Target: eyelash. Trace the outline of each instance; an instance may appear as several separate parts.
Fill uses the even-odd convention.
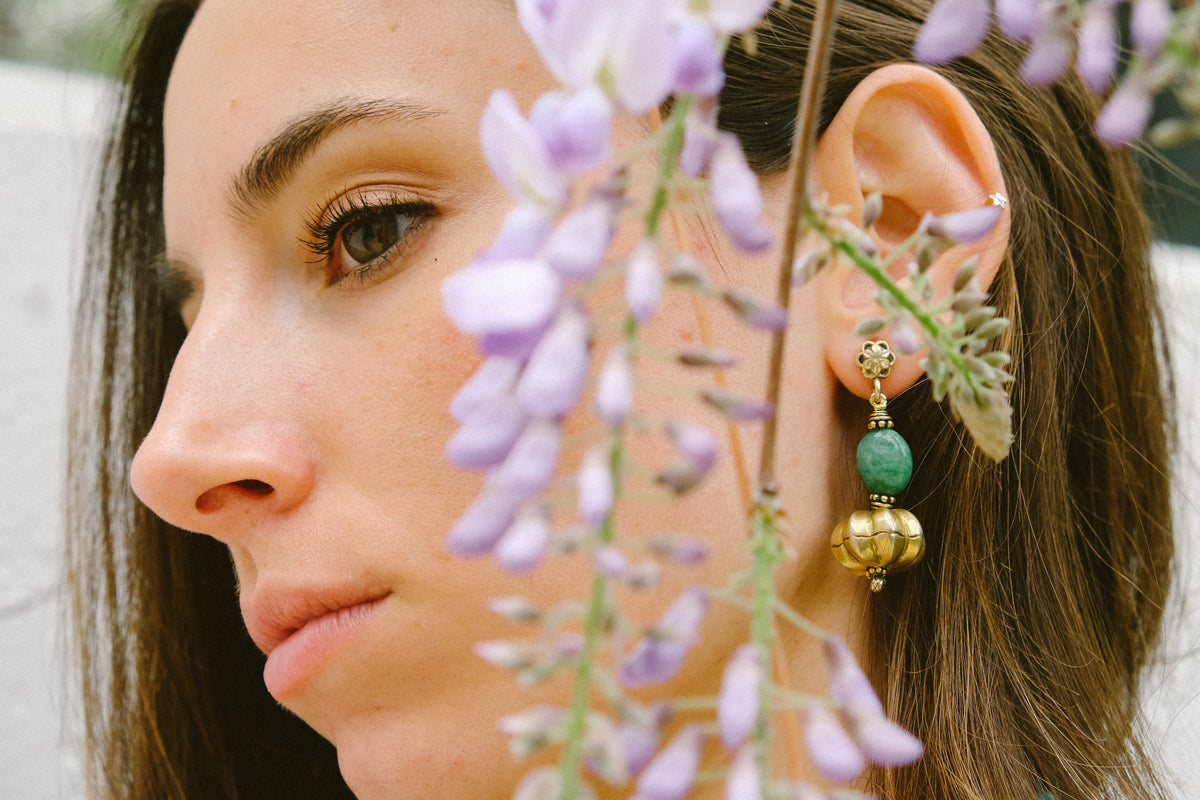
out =
[[[351,224],[389,212],[412,218],[412,222],[399,236],[394,244],[378,256],[339,275],[329,275],[326,279],[327,285],[332,286],[347,278],[354,278],[362,285],[391,262],[410,237],[436,215],[436,207],[427,201],[406,199],[396,195],[367,198],[353,194],[342,194],[322,205],[320,210],[309,217],[304,224],[306,235],[304,246],[328,268],[339,245],[341,234]]]

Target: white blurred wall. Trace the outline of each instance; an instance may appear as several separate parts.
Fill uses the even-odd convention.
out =
[[[70,288],[77,274],[100,101],[105,87],[94,79],[46,69],[0,62],[0,798],[35,800],[81,797],[75,715],[65,698],[60,495],[63,467],[64,391],[67,369]],[[1178,770],[1181,800],[1200,796],[1200,676],[1200,610],[1196,602],[1175,615],[1162,662],[1147,675],[1146,719],[1167,763]],[[1200,374],[1193,361],[1200,335],[1200,252],[1163,250],[1160,254],[1175,349],[1187,442],[1200,442],[1194,398],[1200,396]],[[1181,520],[1193,528],[1181,537],[1182,566],[1175,611],[1191,596],[1200,595],[1200,555],[1193,520],[1200,520],[1200,448],[1192,445],[1179,479]]]

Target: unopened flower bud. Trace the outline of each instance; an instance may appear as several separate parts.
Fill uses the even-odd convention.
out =
[[[729,368],[737,365],[737,356],[730,351],[712,348],[688,348],[680,351],[677,356],[678,363],[690,367],[715,368]]]
[[[762,676],[762,671],[754,645],[746,644],[738,648],[725,667],[718,702],[718,720],[722,742],[727,750],[734,751],[746,740],[758,718],[759,712],[759,688]]]
[[[550,524],[541,508],[533,507],[522,511],[513,523],[504,533],[495,546],[494,555],[499,565],[508,572],[517,573],[527,573],[539,564],[545,552],[550,536]]]
[[[974,330],[973,335],[977,340],[987,340],[992,339],[1002,334],[1009,326],[1009,320],[1002,317],[998,317],[990,320]]]
[[[928,233],[960,244],[974,242],[986,236],[995,226],[1004,210],[999,205],[992,205],[975,208],[959,212],[953,212],[933,217],[926,228]]]
[[[596,412],[611,427],[615,427],[621,423],[632,410],[634,397],[633,377],[626,347],[621,343],[611,350],[599,375],[594,404]]]
[[[513,642],[502,640],[479,641],[474,648],[476,655],[494,665],[510,669],[520,669],[528,666],[532,662],[524,646]]]
[[[1117,27],[1111,0],[1090,0],[1086,6],[1077,31],[1076,70],[1088,88],[1097,93],[1105,90],[1116,67],[1119,53]]]
[[[709,285],[708,279],[701,266],[697,260],[685,254],[679,254],[671,259],[668,270],[667,279],[674,285],[682,286],[695,289],[707,289]]]
[[[773,415],[774,411],[773,405],[767,401],[748,398],[738,396],[720,387],[712,387],[701,391],[701,399],[721,413],[735,421],[760,421]]]
[[[657,250],[652,240],[643,239],[635,247],[629,258],[627,267],[625,296],[631,315],[639,322],[644,323],[653,317],[657,311],[661,302],[663,278],[658,262]]]
[[[603,447],[594,447],[585,453],[578,476],[578,511],[581,521],[590,526],[599,526],[608,515],[614,500],[614,487],[607,449]]]
[[[854,331],[855,337],[868,337],[878,332],[886,323],[886,319],[879,317],[873,317],[861,320],[855,325]]]
[[[1097,117],[1095,128],[1098,137],[1107,145],[1118,146],[1131,144],[1142,134],[1149,120],[1153,104],[1153,93],[1148,85],[1135,77],[1123,81],[1106,103]]]
[[[963,290],[977,274],[979,264],[979,260],[977,256],[973,256],[961,263],[956,273],[952,289],[955,293]]]
[[[913,355],[921,349],[922,344],[920,336],[909,318],[903,316],[899,316],[893,320],[890,338],[892,345],[898,353],[905,355]]]
[[[531,623],[538,622],[541,618],[541,612],[533,602],[526,598],[515,596],[495,598],[488,601],[487,606],[489,610],[514,622],[521,623]]]
[[[747,746],[740,749],[734,759],[726,778],[726,789],[725,796],[726,800],[761,800],[762,796],[757,762],[754,757],[754,748]]]
[[[1161,50],[1169,35],[1171,23],[1171,9],[1167,0],[1136,0],[1132,5],[1132,13],[1130,25],[1131,36],[1134,47],[1141,56],[1148,60],[1155,58]]]
[[[942,64],[971,51],[983,41],[990,23],[990,10],[987,0],[938,0],[929,12],[914,42],[913,53],[917,60],[929,64]]]
[[[700,728],[695,725],[688,725],[655,757],[639,776],[633,800],[683,800],[691,788],[698,770],[703,737]]]
[[[806,748],[814,765],[823,776],[833,782],[846,783],[859,777],[865,769],[866,764],[863,756],[853,740],[830,711],[814,703],[805,711],[805,738]]]
[[[877,222],[881,215],[883,210],[883,200],[881,192],[871,192],[864,200],[862,215],[861,227],[865,230],[869,229]]]
[[[627,556],[619,549],[611,545],[602,545],[594,552],[594,562],[598,570],[605,575],[615,580],[622,580],[627,577],[631,569],[631,565]]]
[[[1063,75],[1071,63],[1071,57],[1074,49],[1069,30],[1065,25],[1055,22],[1045,27],[1034,37],[1020,68],[1021,77],[1030,86],[1038,87],[1052,85]]]
[[[742,290],[734,288],[726,290],[722,293],[722,299],[738,316],[753,326],[770,330],[780,330],[787,326],[787,313],[783,308],[773,303],[767,303]]]

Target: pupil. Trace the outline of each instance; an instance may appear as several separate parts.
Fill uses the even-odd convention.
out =
[[[393,211],[387,211],[376,216],[351,223],[344,229],[343,240],[346,253],[357,263],[366,263],[380,256],[395,244],[401,234],[400,215]]]

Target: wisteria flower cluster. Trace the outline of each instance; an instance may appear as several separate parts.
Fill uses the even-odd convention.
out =
[[[669,292],[689,292],[733,310],[747,324],[776,336],[788,323],[785,309],[734,287],[720,287],[661,229],[677,198],[705,206],[735,246],[754,253],[772,245],[757,181],[736,138],[715,126],[725,50],[737,35],[753,31],[772,0],[515,0],[521,23],[559,85],[524,113],[508,91],[495,92],[481,120],[481,142],[488,165],[515,202],[493,243],[442,285],[444,309],[459,331],[476,338],[485,361],[452,400],[450,411],[460,425],[445,449],[452,463],[484,474],[483,489],[448,532],[448,548],[462,557],[492,557],[506,571],[525,574],[559,553],[589,558],[594,574],[585,596],[548,609],[520,596],[493,599],[490,610],[529,629],[526,639],[478,642],[477,654],[531,684],[566,675],[574,685],[567,704],[535,706],[498,721],[517,758],[555,749],[558,763],[531,770],[516,790],[518,800],[591,798],[600,784],[630,791],[636,800],[682,800],[701,782],[721,781],[730,800],[790,797],[818,800],[863,796],[848,789],[829,795],[794,774],[782,779],[769,762],[779,717],[793,719],[813,767],[831,784],[849,784],[873,766],[901,766],[921,757],[922,743],[888,719],[870,683],[844,643],[819,630],[775,595],[774,572],[789,557],[774,487],[764,482],[748,523],[750,565],[722,587],[692,586],[673,599],[656,623],[641,625],[623,611],[617,590],[653,588],[665,569],[685,569],[706,559],[703,540],[684,534],[631,535],[616,524],[617,510],[637,481],[668,498],[700,487],[718,459],[718,438],[685,407],[665,418],[653,417],[640,402],[639,364],[653,351],[641,339]],[[882,257],[870,234],[882,210],[882,198],[870,196],[857,222],[817,199],[804,201],[803,225],[823,243],[788,266],[797,285],[834,259],[849,259],[874,280],[882,315],[859,325],[864,336],[885,326],[897,351],[922,351],[935,396],[947,399],[986,454],[1002,459],[1012,441],[1006,354],[991,345],[1009,324],[988,305],[971,260],[961,265],[948,296],[935,298],[928,267],[950,245],[976,241],[992,230],[1002,212],[1000,205],[924,218],[909,238]],[[995,12],[1005,29],[1032,42],[1025,77],[1034,82],[1056,80],[1077,40],[1085,79],[1097,89],[1110,80],[1117,60],[1081,51],[1107,37],[1116,0],[1091,0],[1077,9],[1069,0],[997,0]],[[751,636],[725,663],[718,697],[639,701],[637,689],[669,680],[681,670],[713,603],[729,603],[749,614]],[[776,398],[734,396],[716,379],[737,360],[710,341],[667,354],[677,363],[713,374],[712,385],[686,394],[731,421],[770,423]],[[947,60],[975,46],[990,26],[988,0],[939,0],[916,47],[926,61]],[[778,622],[792,625],[821,642],[831,689],[823,697],[794,692],[772,669]],[[1163,0],[1136,0],[1138,55],[1109,105],[1119,104],[1126,84],[1172,58],[1185,64],[1174,28],[1162,34]],[[640,464],[625,442],[633,428],[661,435],[671,454],[666,463]],[[629,118],[655,121],[644,142],[615,144]],[[564,458],[566,419],[591,443],[578,457]],[[620,285],[620,317],[596,309]],[[1125,135],[1114,126],[1105,135],[1115,142]]]
[[[1151,130],[1151,138],[1165,145],[1200,136],[1200,5],[1183,2],[1175,11],[1168,0],[994,0],[937,0],[914,45],[914,56],[934,65],[967,54],[982,43],[994,15],[1001,30],[1012,39],[1029,45],[1020,69],[1022,78],[1031,86],[1051,85],[1073,67],[1090,90],[1100,95],[1116,84],[1095,124],[1098,137],[1112,145],[1128,145],[1140,137],[1150,121],[1154,98],[1170,87],[1180,104],[1183,116],[1164,121]],[[1128,8],[1130,43],[1134,52],[1125,69],[1120,72],[1121,42],[1118,21],[1123,7]]]

